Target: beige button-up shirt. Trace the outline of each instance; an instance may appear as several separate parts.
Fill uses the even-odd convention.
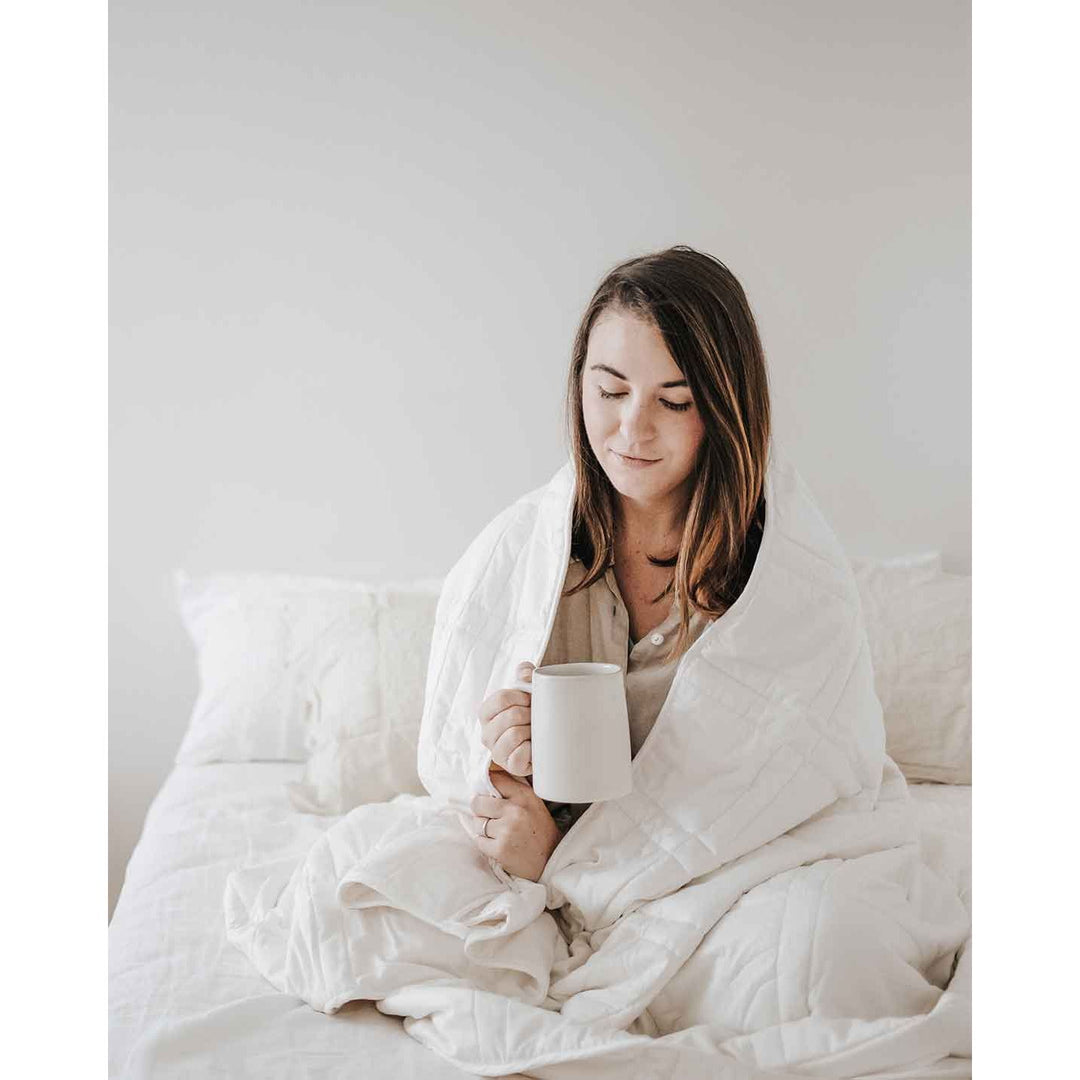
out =
[[[664,659],[678,628],[678,613],[673,597],[671,609],[663,622],[637,642],[630,640],[628,611],[621,595],[613,569],[609,567],[603,576],[586,589],[571,596],[561,597],[550,639],[542,663],[551,664],[588,661],[614,663],[624,669],[632,756],[636,755],[652,728],[669,691],[678,664]],[[564,833],[591,804],[562,804],[548,801],[546,805]],[[577,584],[584,577],[585,568],[580,559],[571,558],[564,588]],[[692,642],[713,620],[698,611],[692,611],[690,625]]]

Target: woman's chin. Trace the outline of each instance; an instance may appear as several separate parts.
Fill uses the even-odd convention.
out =
[[[622,495],[639,499],[654,494],[664,488],[652,476],[647,479],[643,476],[628,476],[613,470],[607,473],[613,488]]]

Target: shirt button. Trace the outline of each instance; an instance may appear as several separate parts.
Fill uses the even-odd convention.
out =
[[[655,645],[659,645],[663,644],[664,640],[664,636],[659,633],[653,633],[650,638],[651,643]]]

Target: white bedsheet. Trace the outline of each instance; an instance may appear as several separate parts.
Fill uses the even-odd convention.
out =
[[[303,765],[255,763],[176,767],[151,807],[109,929],[110,967],[110,1077],[227,1077],[428,1080],[468,1076],[407,1036],[400,1019],[380,1014],[371,1002],[354,1002],[331,1016],[313,1010],[297,997],[279,994],[252,969],[246,957],[226,941],[221,900],[227,875],[238,867],[280,858],[298,860],[328,826],[339,819],[300,814],[291,808],[283,784],[300,776]],[[971,787],[919,784],[911,786],[926,844],[946,852],[963,900],[970,907]]]
[[[467,1075],[407,1036],[400,1019],[379,1014],[372,1002],[354,1002],[332,1017],[313,1010],[299,998],[278,993],[225,938],[222,898],[227,874],[240,866],[278,858],[299,859],[335,818],[301,814],[291,808],[283,783],[300,778],[304,766],[287,762],[176,766],[151,806],[141,838],[131,858],[109,931],[109,1077],[258,1077],[262,1080],[334,1080],[459,1080]]]

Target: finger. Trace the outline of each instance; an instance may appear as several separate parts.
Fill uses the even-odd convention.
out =
[[[486,838],[491,838],[497,835],[497,832],[494,819],[490,819],[485,816],[474,815],[472,820],[473,824],[473,831],[474,835],[481,839],[485,838],[485,828],[486,830]]]
[[[474,835],[474,842],[481,853],[490,858],[498,860],[499,845],[496,841],[482,835]]]
[[[504,734],[515,727],[520,727],[528,731],[531,724],[531,709],[527,706],[515,705],[504,710],[487,722],[481,724],[481,740],[488,749],[493,749]]]
[[[505,710],[512,707],[529,707],[531,703],[531,694],[523,690],[509,688],[505,688],[494,692],[480,704],[477,715],[482,725],[491,721]]]
[[[531,786],[524,781],[517,778],[506,772],[489,774],[494,786],[503,796],[505,801],[518,802],[523,798],[525,792],[533,794]]]
[[[504,812],[506,799],[495,796],[478,794],[473,797],[470,803],[470,808],[476,816],[489,818],[497,818]]]
[[[520,661],[515,669],[515,679],[531,682],[533,673],[535,666],[531,661]]]
[[[495,857],[498,849],[498,830],[495,820],[491,820],[481,817],[473,817],[473,837],[479,848],[485,853]]]
[[[503,765],[509,771],[519,776],[531,753],[531,729],[530,725],[510,727],[495,743],[491,750],[493,758]],[[524,744],[530,744],[529,754],[523,759],[518,751]],[[511,767],[511,758],[513,758],[516,767]]]
[[[531,772],[531,738],[522,743],[507,756],[507,771],[515,776],[523,778]]]

